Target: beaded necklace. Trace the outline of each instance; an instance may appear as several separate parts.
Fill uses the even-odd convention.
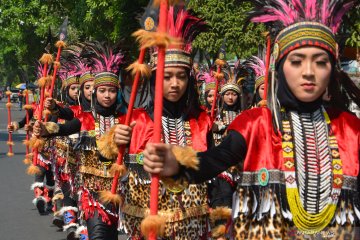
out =
[[[327,205],[318,213],[310,213],[304,209],[297,184],[296,167],[294,145],[295,141],[293,137],[293,127],[286,114],[285,109],[280,110],[284,116],[282,123],[283,132],[282,139],[282,145],[285,171],[284,171],[286,186],[287,198],[291,212],[293,216],[293,221],[296,227],[305,234],[313,234],[321,231],[330,224],[334,216],[341,191],[343,180],[342,162],[340,156],[337,141],[333,131],[332,132],[330,119],[324,108],[321,109],[326,122],[328,130],[328,143],[332,164],[332,189],[327,201]]]

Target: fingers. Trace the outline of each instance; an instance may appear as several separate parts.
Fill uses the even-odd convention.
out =
[[[166,157],[167,151],[169,149],[169,145],[163,144],[164,143],[150,144],[151,143],[147,144],[145,149],[143,153],[144,155],[144,170],[152,174],[159,174],[163,172],[164,170],[164,165]]]
[[[130,123],[130,127],[131,129],[136,125],[136,121],[134,121]]]
[[[33,126],[33,133],[36,137],[40,137],[41,131],[41,123],[38,121],[37,120]]]

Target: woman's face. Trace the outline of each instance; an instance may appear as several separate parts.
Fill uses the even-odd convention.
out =
[[[164,76],[163,93],[163,97],[167,100],[171,102],[175,102],[179,101],[186,91],[189,79],[186,71],[185,68],[179,67],[166,67],[165,69]]]
[[[233,106],[237,102],[238,98],[238,93],[236,93],[236,92],[232,90],[229,90],[225,92],[223,98],[225,103],[229,106]]]
[[[264,96],[265,84],[261,84],[258,89],[259,95],[261,99],[264,99]]]
[[[288,85],[291,91],[297,99],[303,102],[313,102],[323,95],[329,83],[332,69],[330,59],[326,51],[315,47],[306,47],[294,50],[289,53],[285,61],[283,68],[284,74]]]
[[[70,84],[68,95],[69,93],[69,97],[73,100],[77,100],[78,99],[79,89],[79,84],[72,84],[71,86]]]
[[[209,105],[212,105],[214,101],[215,90],[209,90],[206,100]]]
[[[85,98],[89,101],[91,100],[91,96],[92,94],[94,81],[88,81],[84,83],[84,87],[83,90]]]
[[[116,102],[117,98],[117,88],[112,86],[101,86],[97,88],[96,93],[96,97],[99,104],[103,107],[110,107]]]

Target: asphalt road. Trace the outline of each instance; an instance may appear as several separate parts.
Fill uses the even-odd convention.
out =
[[[7,122],[7,110],[5,106],[4,98],[0,103],[0,240],[62,240],[66,239],[66,234],[51,224],[52,214],[40,216],[36,208],[32,203],[33,198],[33,194],[30,187],[33,182],[34,177],[26,174],[26,170],[27,166],[23,164],[22,160],[24,159],[25,151],[25,147],[22,142],[25,138],[25,131],[20,131],[13,134],[13,140],[15,144],[13,148],[14,156],[10,157],[7,156],[8,148],[6,144],[8,139],[8,134],[6,130]],[[17,105],[13,103],[12,114],[12,119],[19,122],[25,115],[25,111],[20,111]],[[119,240],[124,240],[127,238],[119,235]]]

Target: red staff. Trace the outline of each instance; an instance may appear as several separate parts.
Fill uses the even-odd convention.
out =
[[[33,154],[30,154],[29,144],[28,144],[30,139],[29,132],[30,132],[29,129],[27,129],[26,132],[26,138],[24,142],[24,144],[26,147],[26,154],[25,158],[23,162],[27,165],[31,163],[32,155]],[[27,128],[28,128],[30,119],[29,112],[30,109],[32,109],[32,105],[29,104],[29,94],[27,88],[24,92],[25,98],[25,104],[23,108],[25,109],[26,113],[26,124]]]
[[[266,37],[267,41],[266,58],[265,62],[266,66],[265,76],[264,85],[264,99],[266,102],[267,98],[268,82],[269,76],[270,58],[271,42],[271,38],[269,32]]]
[[[40,88],[40,104],[39,108],[37,112],[37,120],[41,122],[43,113],[44,103],[45,93],[45,89],[49,82],[50,81],[47,75],[48,66],[52,63],[53,59],[52,55],[50,54],[43,54],[43,55],[40,60],[41,63],[44,64],[42,76],[38,81],[38,84]],[[30,141],[30,146],[32,147],[33,151],[33,162],[31,166],[27,169],[27,173],[30,175],[38,174],[40,170],[37,166],[38,151],[42,148],[44,144],[44,140],[37,136],[33,136],[31,140]]]
[[[61,53],[62,49],[66,48],[66,44],[65,41],[67,37],[67,33],[68,17],[66,17],[63,23],[60,28],[59,37],[59,41],[57,41],[55,45],[57,48],[57,52],[56,59],[54,63],[54,67],[53,74],[51,79],[51,83],[48,90],[49,94],[48,98],[49,97],[52,98],[53,96],[54,89],[55,85],[55,82],[57,74],[58,69],[61,67],[60,60]],[[45,110],[45,123],[47,120],[47,118],[49,114],[51,114],[52,113],[48,110]]]
[[[8,125],[10,125],[12,120],[11,119],[11,105],[12,107],[11,100],[11,91],[7,91],[6,94],[8,98],[8,101],[6,105],[8,113]],[[13,149],[12,149],[14,144],[12,138],[12,132],[9,132],[8,135],[8,140],[7,145],[9,146],[9,150],[7,154],[7,156],[14,156]]]
[[[217,71],[215,75],[216,82],[215,89],[214,100],[212,104],[211,113],[211,119],[214,119],[216,105],[217,103],[217,98],[219,87],[219,83],[223,78],[224,77],[222,73],[221,72],[221,66],[225,64],[223,60],[218,59],[216,62],[217,67]]]
[[[161,134],[162,120],[161,122],[163,107],[163,81],[164,77],[165,57],[166,45],[160,44],[158,50],[158,54],[156,74],[155,90],[154,113],[154,134],[153,139],[155,143],[159,143],[161,140]],[[142,225],[147,225],[149,228],[149,236],[148,236],[150,240],[157,240],[157,235],[162,234],[163,226],[161,217],[157,216],[158,208],[158,202],[159,180],[159,175],[154,173],[151,177],[150,196],[150,215],[142,221]],[[161,0],[160,4],[159,23],[157,31],[158,35],[166,34],[167,30],[168,4],[168,0]]]

